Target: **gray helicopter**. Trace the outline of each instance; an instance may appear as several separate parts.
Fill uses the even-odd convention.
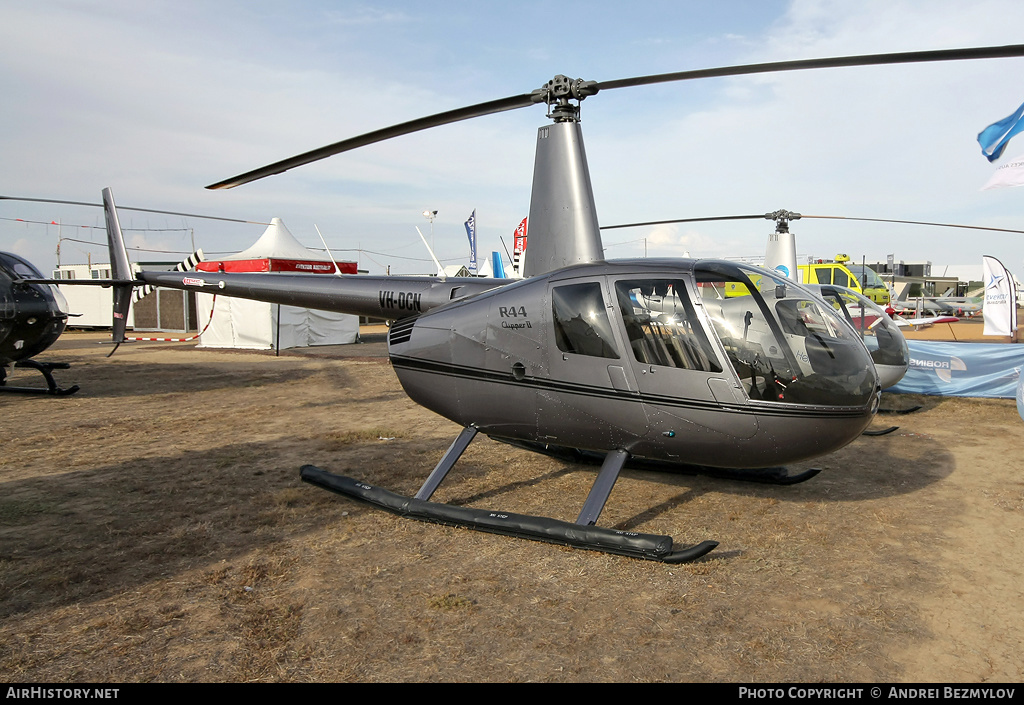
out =
[[[623,467],[636,466],[785,484],[808,480],[818,469],[792,475],[779,466],[835,451],[858,437],[871,421],[879,405],[880,383],[870,352],[846,316],[817,295],[777,272],[727,261],[683,259],[605,260],[579,120],[579,102],[603,90],[698,78],[842,66],[1022,56],[1022,46],[831,58],[683,72],[597,83],[558,76],[537,91],[438,114],[369,133],[263,167],[208,187],[233,187],[368,144],[452,122],[543,103],[553,123],[539,128],[529,221],[531,230],[522,280],[265,274],[131,272],[110,189],[103,191],[114,276],[114,341],[123,340],[131,288],[146,284],[392,319],[387,348],[396,374],[411,399],[464,428],[412,498],[307,465],[300,472],[305,481],[407,517],[669,563],[693,560],[716,548],[714,540],[677,548],[671,538],[595,526]],[[575,522],[449,505],[428,501],[477,433],[539,452],[602,464]]]
[[[895,385],[902,379],[908,370],[910,361],[907,343],[897,324],[885,311],[864,295],[847,287],[830,284],[805,284],[805,288],[815,293],[840,312],[859,334],[869,351],[883,390]],[[789,226],[790,221],[805,217],[798,213],[781,209],[766,214],[722,216],[663,220],[602,226],[601,230],[607,230],[667,224],[733,220],[766,219],[776,222],[776,230],[769,235],[763,267],[799,282],[795,238]]]

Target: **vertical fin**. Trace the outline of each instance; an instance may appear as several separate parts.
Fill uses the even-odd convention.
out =
[[[539,129],[529,217],[530,241],[524,256],[523,271],[525,277],[536,276],[572,265],[605,261],[591,180],[587,164],[580,125],[576,122],[557,122]]]
[[[777,224],[776,230],[769,237],[766,249],[765,268],[778,272],[795,282],[799,282],[799,272],[796,257],[795,235],[789,230],[789,220],[799,219],[801,214],[780,210],[765,215],[766,219],[775,220]]]
[[[130,308],[135,279],[132,272],[111,189],[103,188],[102,195],[106,222],[112,279],[125,284],[113,283],[113,302],[112,339],[116,347],[125,340],[128,313]]]

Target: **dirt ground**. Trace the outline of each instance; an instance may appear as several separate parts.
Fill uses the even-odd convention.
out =
[[[281,354],[197,350],[190,344],[126,344],[109,360],[103,334],[71,332],[41,358],[73,363],[57,379],[83,388],[72,398],[0,396],[0,680],[21,682],[246,681],[1021,681],[1023,676],[1024,426],[1012,401],[886,396],[883,407],[925,406],[915,414],[879,416],[873,427],[901,426],[888,436],[862,437],[842,451],[798,466],[824,468],[819,477],[789,488],[709,478],[626,471],[616,486],[599,524],[673,536],[679,545],[715,538],[720,548],[695,563],[672,566],[411,521],[357,504],[299,481],[299,467],[307,462],[406,494],[414,493],[459,428],[410,402],[403,393],[379,342]],[[434,497],[439,501],[574,520],[596,471],[478,438]],[[34,373],[17,370],[10,384],[35,384]]]

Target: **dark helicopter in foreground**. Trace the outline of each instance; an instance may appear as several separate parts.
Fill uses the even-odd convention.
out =
[[[603,90],[705,77],[842,66],[1022,56],[1024,45],[798,61],[676,73],[597,83],[558,77],[536,91],[435,115],[373,132],[272,164],[209,187],[232,187],[364,145],[464,119],[545,103],[553,123],[539,128],[523,281],[397,277],[131,272],[109,188],[104,194],[115,281],[114,339],[122,340],[132,287],[147,284],[393,319],[387,343],[394,370],[411,399],[464,427],[413,498],[306,465],[301,472],[303,480],[408,517],[665,562],[689,561],[715,549],[715,541],[675,548],[671,537],[640,534],[595,526],[622,468],[631,465],[785,484],[807,480],[817,469],[790,476],[780,465],[832,452],[860,436],[878,409],[881,385],[871,356],[851,322],[825,300],[777,272],[726,261],[683,259],[605,260],[579,120],[579,102]],[[602,463],[576,522],[433,503],[429,499],[478,432],[538,452]]]
[[[38,361],[31,359],[50,347],[64,331],[69,316],[67,300],[55,285],[46,283],[28,283],[25,279],[42,280],[43,276],[31,263],[15,254],[0,251],[0,392],[60,395],[74,394],[80,388],[76,385],[65,389],[58,386],[52,375],[53,369],[68,369],[68,363]],[[10,386],[6,384],[7,368],[12,364],[18,367],[35,369],[43,375],[47,384],[46,388]]]

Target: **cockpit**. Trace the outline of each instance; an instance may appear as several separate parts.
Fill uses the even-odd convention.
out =
[[[868,402],[878,383],[871,359],[856,333],[834,308],[794,283],[765,270],[724,262],[701,261],[695,265],[694,274],[699,297],[728,358],[750,398],[767,401],[838,406],[861,406]]]
[[[908,366],[909,356],[906,341],[897,326],[883,309],[869,299],[849,289],[832,286],[818,286],[821,296],[837,310],[841,312],[859,334],[876,365]]]
[[[567,282],[551,288],[552,315],[556,343],[560,352],[605,359],[631,358],[640,376],[653,375],[659,367],[720,378],[730,364],[748,398],[758,401],[831,406],[866,406],[878,387],[878,377],[867,348],[845,315],[853,304],[828,302],[789,280],[767,270],[721,261],[702,260],[694,263],[692,279],[684,273],[611,277],[607,290],[615,299],[615,306],[606,306],[598,281]],[[881,322],[870,350],[881,360],[899,354]],[[675,372],[672,377],[657,376],[661,394],[673,394],[670,390],[680,379]],[[613,328],[624,332],[625,353],[620,350]],[[608,314],[617,310],[621,319],[621,328]]]
[[[12,253],[0,252],[0,268],[13,282],[22,279],[45,279],[44,275],[30,263],[26,260]],[[47,284],[33,284],[30,286],[46,288],[50,293],[59,311],[66,315],[69,311],[69,307],[66,299],[62,293],[56,286]]]

